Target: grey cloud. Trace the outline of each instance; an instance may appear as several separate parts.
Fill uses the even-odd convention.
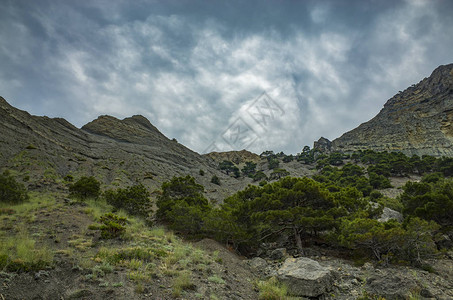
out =
[[[450,17],[453,7],[448,1],[314,1],[287,2],[235,1],[18,1],[6,1],[0,14],[0,94],[13,104],[39,115],[61,116],[80,127],[103,113],[123,117],[138,113],[144,115],[165,134],[198,151],[202,151],[213,142],[226,146],[222,134],[239,118],[246,121],[259,138],[249,148],[257,153],[268,149],[294,153],[321,136],[332,139],[374,116],[389,97],[426,76],[438,65],[451,62],[453,25]],[[274,119],[265,129],[254,123],[245,109],[265,90],[284,111],[284,115]]]

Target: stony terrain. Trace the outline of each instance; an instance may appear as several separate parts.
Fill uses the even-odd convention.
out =
[[[342,151],[346,152],[369,149],[377,151],[400,151],[409,156],[414,155],[453,156],[453,63],[439,67],[427,78],[399,93],[387,101],[382,110],[371,120],[344,134],[333,141],[330,146],[330,151]]]

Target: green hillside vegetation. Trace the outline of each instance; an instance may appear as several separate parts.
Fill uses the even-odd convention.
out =
[[[63,200],[61,193],[47,192],[29,192],[10,175],[4,174],[1,178],[0,195],[6,195],[0,203],[0,275],[12,278],[23,272],[39,272],[45,276],[53,269],[67,268],[67,276],[82,282],[87,289],[69,291],[68,299],[79,298],[95,293],[107,297],[116,291],[121,295],[130,289],[139,295],[151,287],[158,290],[164,297],[183,297],[188,293],[193,293],[201,277],[208,283],[210,277],[216,279],[216,284],[222,286],[226,285],[221,272],[221,262],[215,254],[209,253],[194,247],[161,226],[151,224],[149,192],[140,185],[114,190],[108,190],[102,194],[92,193],[94,178],[88,180],[84,178],[71,185],[71,195],[77,189],[77,195],[91,195]],[[163,202],[166,196],[173,200],[179,200],[178,205],[169,206],[165,215],[166,220],[177,222],[173,217],[180,211],[188,208],[192,211],[193,206],[200,204],[194,201],[202,187],[194,183],[189,176],[180,181],[176,180],[163,186]],[[217,288],[204,287],[207,297],[216,298]],[[203,208],[208,207],[207,202],[203,202]],[[186,195],[179,199],[177,195]]]
[[[297,255],[305,255],[308,248],[315,246],[329,249],[330,253],[362,262],[369,261],[382,265],[395,264],[411,265],[429,270],[426,260],[438,257],[451,246],[443,242],[446,236],[453,240],[453,158],[408,157],[398,153],[381,153],[367,151],[349,154],[333,153],[328,155],[305,147],[301,153],[293,156],[267,151],[261,155],[263,164],[247,162],[241,171],[233,163],[224,161],[219,166],[225,173],[251,183],[244,189],[230,195],[217,205],[206,198],[205,188],[191,176],[174,177],[151,194],[141,183],[121,188],[105,187],[94,177],[65,178],[67,192],[28,192],[26,187],[17,180],[22,175],[6,172],[0,176],[0,216],[2,223],[0,234],[0,270],[17,273],[52,269],[61,264],[70,262],[72,268],[83,270],[84,282],[95,287],[112,286],[121,287],[125,282],[111,274],[125,274],[137,293],[143,293],[146,286],[157,286],[156,281],[171,287],[171,297],[180,297],[193,292],[199,277],[210,284],[225,285],[225,280],[218,271],[220,262],[216,257],[191,246],[173,233],[181,234],[191,240],[212,238],[246,256],[257,256],[263,243],[276,247],[283,246]],[[413,174],[421,177],[420,183],[409,181],[402,186],[400,195],[395,198],[385,197],[383,190],[391,188],[391,177],[402,177]],[[286,293],[285,287],[272,280],[258,283],[260,298],[266,299],[268,294]],[[385,206],[403,213],[404,220],[400,223],[395,220],[377,221]],[[290,177],[296,164],[309,166],[317,173],[311,177]],[[65,215],[66,219],[55,224],[58,215]],[[65,222],[59,235],[53,230]],[[75,227],[80,231],[64,232]]]
[[[369,151],[348,154],[334,153],[327,155],[305,147],[302,153],[295,156],[296,161],[306,164],[314,164],[319,173],[311,178],[291,178],[285,169],[274,169],[268,179],[260,169],[254,176],[261,173],[264,179],[274,181],[251,186],[226,198],[222,204],[216,207],[207,205],[207,200],[202,197],[201,191],[191,200],[180,195],[174,200],[166,198],[167,206],[178,205],[179,199],[184,198],[184,214],[178,214],[178,220],[167,218],[166,222],[175,229],[181,224],[188,224],[179,231],[213,238],[231,245],[242,254],[251,255],[257,252],[261,243],[278,242],[282,235],[287,236],[299,253],[304,254],[304,248],[314,244],[321,244],[333,249],[337,249],[338,253],[346,252],[357,258],[375,260],[383,264],[404,263],[421,266],[425,259],[436,257],[443,248],[437,242],[441,233],[452,237],[453,179],[447,178],[453,174],[453,158],[408,157],[400,153],[380,153]],[[395,199],[383,196],[380,190],[392,187],[390,177],[403,177],[410,174],[424,175],[421,182],[408,182],[402,187],[403,193]],[[404,220],[401,224],[394,220],[383,222],[377,220],[385,206],[403,213]],[[269,163],[275,160],[283,164],[293,161],[283,153],[275,154],[271,151],[265,151],[260,156]],[[248,164],[244,176],[251,176],[249,170],[256,165]],[[197,185],[192,177],[189,186]],[[171,181],[181,182],[182,178],[175,178]],[[159,207],[157,214],[161,214]]]

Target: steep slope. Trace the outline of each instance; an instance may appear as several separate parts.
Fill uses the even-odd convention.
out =
[[[379,151],[400,151],[408,155],[414,155],[453,156],[453,64],[441,66],[434,70],[430,77],[426,78],[389,99],[382,110],[374,118],[334,140],[331,145],[331,151],[354,151],[368,149]]]
[[[13,107],[0,97],[0,169],[13,170],[22,176],[24,181],[33,182],[32,188],[39,188],[45,186],[55,186],[65,175],[71,175],[76,178],[83,175],[94,175],[106,185],[125,186],[139,181],[152,189],[159,187],[161,183],[175,176],[182,176],[188,174],[195,176],[198,182],[206,186],[210,198],[220,199],[243,186],[237,180],[223,174],[217,170],[214,162],[189,149],[173,140],[168,139],[143,116],[135,116],[122,120],[109,116],[102,116],[79,129],[63,119],[33,116],[26,112]],[[225,184],[219,187],[210,183],[210,179],[215,173]],[[198,175],[201,168],[205,171],[205,176]]]

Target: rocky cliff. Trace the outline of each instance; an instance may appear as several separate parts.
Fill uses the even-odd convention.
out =
[[[453,64],[441,66],[434,70],[430,77],[426,78],[389,99],[380,112],[372,119],[331,142],[331,151],[342,151],[347,152],[368,149],[379,151],[399,151],[409,155],[453,156]]]

